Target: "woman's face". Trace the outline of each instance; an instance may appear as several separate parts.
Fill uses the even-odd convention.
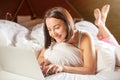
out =
[[[66,30],[67,28],[65,22],[60,19],[52,18],[47,18],[46,21],[47,28],[49,32],[49,35],[57,41],[55,42],[61,42],[65,41],[65,38],[67,34]]]

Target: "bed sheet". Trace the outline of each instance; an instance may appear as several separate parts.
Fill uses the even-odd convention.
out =
[[[5,20],[0,20],[0,46],[10,46],[21,47],[26,46],[27,48],[27,46],[31,47],[37,52],[39,52],[43,46],[44,41],[43,28],[43,24],[38,24],[30,31],[26,28],[23,26],[13,22]],[[46,77],[46,80],[120,80],[120,68],[119,66],[118,68],[116,71],[107,70],[109,71],[101,71],[95,75],[85,75],[75,74],[65,73],[61,73]],[[78,30],[87,31],[92,35],[93,38],[94,36],[95,44],[98,44],[98,40],[96,36],[96,35],[98,31],[97,27],[89,22],[85,21],[81,22],[79,22],[75,24],[75,25]],[[120,66],[120,47],[119,47],[117,52],[119,55],[118,54],[119,65]],[[39,54],[36,54],[36,58],[37,56]],[[114,66],[114,61],[112,62]],[[113,59],[114,58],[110,58],[108,59]],[[107,68],[110,66],[108,65],[107,65],[108,67]],[[108,49],[107,51],[109,51]],[[109,60],[111,61],[113,60]],[[89,27],[91,28],[88,28]]]
[[[36,80],[34,79],[27,77],[19,75],[5,71],[0,71],[0,80]]]
[[[102,72],[98,73],[95,75],[86,75],[76,74],[64,73],[60,73],[46,77],[46,79],[44,80],[120,80],[120,66],[119,68],[118,66],[116,71]]]

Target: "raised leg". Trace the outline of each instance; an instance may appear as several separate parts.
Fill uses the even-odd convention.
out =
[[[95,21],[95,26],[96,24],[99,30],[97,36],[99,40],[104,40],[106,42],[112,43],[116,45],[118,45],[118,42],[117,41],[111,33],[107,28],[105,24],[106,23],[106,19],[109,11],[110,5],[106,5],[102,7],[101,12],[100,9],[96,8],[94,11]]]
[[[101,18],[105,25],[107,17],[110,7],[110,5],[106,4],[108,5],[104,5],[101,10]]]

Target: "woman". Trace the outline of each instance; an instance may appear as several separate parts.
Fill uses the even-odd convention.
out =
[[[73,20],[71,16],[67,10],[61,7],[56,7],[47,11],[44,18],[44,24],[45,42],[45,46],[42,50],[38,58],[38,61],[44,74],[47,75],[53,74],[61,72],[64,72],[78,74],[95,74],[96,72],[96,49],[95,49],[93,41],[90,35],[87,33],[76,30],[74,24]],[[96,19],[95,22],[99,29],[98,38],[104,41],[105,41],[104,39],[108,38],[110,34],[109,33],[105,26],[105,22],[109,9],[109,5],[105,5],[102,9],[104,10],[100,11],[99,9],[95,9],[94,14]],[[55,55],[54,49],[57,45],[61,45],[62,44],[64,48],[63,48],[61,52],[58,49]],[[70,51],[69,53],[67,52],[65,53],[63,52],[67,49],[67,51],[71,50]],[[61,48],[63,47],[58,47]],[[60,58],[59,56],[60,54]],[[68,55],[70,56],[67,56]],[[57,57],[59,58],[56,58]],[[68,59],[70,60],[67,60]],[[72,62],[73,61],[75,62]]]

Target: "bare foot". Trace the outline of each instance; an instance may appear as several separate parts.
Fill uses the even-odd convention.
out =
[[[102,15],[104,18],[103,19],[106,20],[106,19],[107,14],[105,10],[104,12],[104,16],[102,14],[98,8],[94,10],[94,15],[96,20],[95,21],[95,26],[96,24],[99,29],[98,34],[97,35],[98,39],[102,39],[105,38],[109,36],[109,32],[106,27],[105,25],[105,21],[104,23],[102,19]],[[106,9],[102,9],[104,10]]]
[[[95,25],[97,26],[99,30],[97,35],[98,39],[102,40],[106,40],[110,38],[111,39],[113,40],[108,42],[111,42],[116,45],[118,45],[118,42],[117,41],[111,33],[107,28],[105,24],[106,23],[106,19],[110,8],[110,5],[104,5],[101,10],[101,12],[97,7],[94,11],[95,21]]]
[[[94,15],[96,20],[95,19],[95,23],[98,27],[102,24],[103,25],[105,25],[106,20],[110,7],[110,5],[109,4],[105,5],[104,5],[101,10],[100,12],[100,9],[96,8],[94,11]]]
[[[105,24],[106,20],[110,7],[110,5],[108,4],[106,5],[104,5],[101,10],[101,18],[104,24]]]
[[[99,9],[97,7],[94,11],[94,16],[96,20],[95,19],[95,23],[97,26],[100,25],[101,21],[101,13]]]

